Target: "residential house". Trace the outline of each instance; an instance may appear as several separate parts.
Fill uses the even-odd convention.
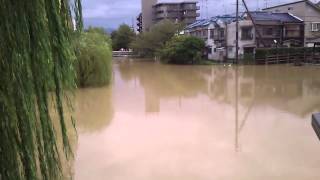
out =
[[[247,53],[254,53],[255,48],[272,47],[278,47],[282,46],[289,47],[296,47],[303,46],[304,42],[304,24],[302,20],[288,13],[280,13],[264,12],[258,11],[260,12],[251,12],[252,21],[248,13],[244,14],[239,22],[239,54],[243,55]],[[227,58],[235,59],[236,49],[236,22],[233,22],[227,25]]]
[[[314,43],[320,43],[320,2],[316,4],[308,0],[301,0],[295,2],[284,4],[263,9],[263,11],[270,12],[279,13],[288,13],[293,14],[293,15],[298,17],[304,21],[305,25],[304,34],[305,32],[304,38],[305,46],[311,47],[314,46]]]
[[[206,52],[208,59],[215,60],[224,60],[226,56],[225,52],[227,35],[227,24],[233,21],[236,17],[228,15],[224,15],[222,16],[218,16],[210,18],[212,19],[207,19],[199,20],[185,28],[185,33],[188,35],[194,36],[200,38],[204,40],[206,44]]]

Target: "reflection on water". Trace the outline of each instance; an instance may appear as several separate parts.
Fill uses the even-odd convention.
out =
[[[101,88],[83,89],[77,92],[76,97],[75,108],[76,112],[77,128],[80,132],[94,132],[106,128],[111,121],[113,117],[114,113],[112,101],[112,91],[111,87],[103,87]]]
[[[95,179],[128,180],[187,180],[210,179],[233,180],[237,179],[250,180],[274,179],[285,180],[314,180],[320,178],[320,145],[310,125],[310,113],[320,111],[320,80],[316,75],[320,67],[266,66],[243,66],[238,68],[223,66],[179,66],[165,65],[149,62],[115,62],[114,67],[114,81],[112,87],[80,90],[77,94],[77,111],[79,135],[79,141],[75,166],[75,180]]]

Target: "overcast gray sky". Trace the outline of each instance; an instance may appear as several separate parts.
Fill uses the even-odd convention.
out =
[[[133,19],[136,25],[135,18],[141,10],[141,0],[83,0],[83,14],[84,18],[85,26],[99,26],[107,28],[117,28],[120,24],[125,23],[131,26]],[[235,4],[236,0],[202,0],[198,0],[200,8],[201,8],[200,12],[202,17],[204,18],[208,15],[210,17],[215,15],[233,13],[235,12]],[[255,10],[258,8],[264,8],[266,5],[266,1],[267,1],[268,6],[275,5],[288,2],[293,2],[298,0],[245,0],[251,10]],[[208,14],[204,5],[206,1],[208,5]],[[180,0],[160,0],[163,1],[182,1]],[[318,0],[311,0],[316,1]]]

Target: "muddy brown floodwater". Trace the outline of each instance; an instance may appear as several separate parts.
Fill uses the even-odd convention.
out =
[[[320,112],[320,67],[311,66],[295,67],[291,65],[259,66],[242,66],[238,68],[226,66],[189,66],[165,65],[149,62],[115,61],[114,66],[114,79],[111,87],[78,90],[77,95],[76,109],[77,113],[78,141],[74,170],[76,180],[320,180],[320,142],[317,138],[311,126],[311,113]]]

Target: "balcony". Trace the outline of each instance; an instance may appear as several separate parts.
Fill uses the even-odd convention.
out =
[[[194,10],[195,11],[200,10],[200,7],[198,6],[184,6],[180,9],[187,10]]]
[[[185,13],[187,14],[183,14],[183,17],[187,18],[192,17],[199,17],[200,15],[200,13]]]
[[[241,36],[241,40],[245,41],[252,40],[253,40],[253,34],[242,34]]]

